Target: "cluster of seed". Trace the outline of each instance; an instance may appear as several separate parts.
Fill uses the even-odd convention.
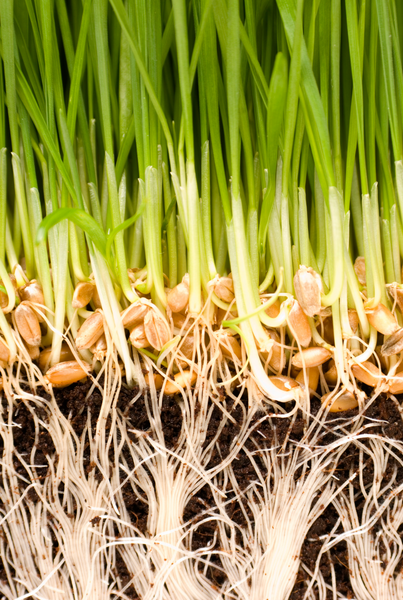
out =
[[[277,327],[265,327],[268,342],[258,351],[271,381],[278,389],[286,391],[295,388],[308,386],[310,393],[317,396],[325,381],[325,393],[320,398],[333,411],[342,411],[357,407],[358,401],[354,389],[340,388],[340,366],[334,360],[334,335],[331,311],[322,307],[321,300],[323,292],[322,279],[312,268],[301,266],[294,277],[295,297],[287,298],[286,319]],[[21,269],[18,279],[10,274],[16,297],[16,307],[6,315],[9,322],[21,336],[31,360],[36,362],[46,377],[47,382],[55,387],[67,386],[88,376],[96,363],[104,361],[108,350],[103,312],[96,286],[92,281],[77,283],[71,304],[75,310],[86,309],[90,304],[93,310],[84,312],[86,317],[76,336],[75,343],[76,351],[91,351],[93,359],[92,364],[76,357],[67,342],[62,343],[59,362],[51,366],[52,347],[43,347],[43,333],[46,329],[45,320],[46,309],[42,288],[36,280],[28,281]],[[167,291],[167,317],[145,295],[121,311],[122,326],[128,331],[128,339],[132,347],[140,351],[147,349],[157,356],[176,337],[172,346],[181,352],[176,358],[173,378],[165,378],[159,373],[146,373],[145,380],[150,385],[150,376],[157,391],[165,384],[164,394],[172,395],[196,382],[198,368],[195,364],[195,319],[188,314],[189,300],[189,276],[185,275],[180,283]],[[390,365],[388,359],[403,351],[403,332],[394,313],[381,303],[374,306],[368,301],[363,305],[369,322],[386,339],[376,349],[372,357],[363,362],[355,362],[352,353],[348,372],[357,382],[395,394],[403,392],[403,371],[393,371],[393,376],[388,375]],[[223,320],[238,317],[233,281],[230,275],[216,278],[211,282],[211,290],[225,308],[214,305],[211,312],[212,331],[223,358],[239,371],[247,358],[240,337],[231,329],[222,327]],[[387,287],[392,301],[403,312],[403,290],[397,283]],[[365,287],[365,260],[358,256],[354,266],[359,283]],[[270,319],[278,319],[283,307],[278,299],[264,310]],[[358,340],[359,320],[356,310],[348,309],[350,328]],[[10,353],[5,339],[0,337],[0,360],[2,365],[9,363]],[[8,294],[0,290],[0,307],[7,310],[9,302]],[[323,340],[323,345],[313,344],[313,323]]]

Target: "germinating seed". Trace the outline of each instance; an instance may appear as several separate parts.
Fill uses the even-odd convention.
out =
[[[95,343],[102,335],[104,331],[103,322],[103,316],[101,312],[97,310],[88,317],[84,322],[77,334],[76,341],[76,345],[78,349],[88,349],[95,344]]]
[[[148,373],[144,375],[145,382],[149,387],[151,379],[154,383],[154,385],[156,390],[160,390],[162,387],[164,380],[164,379],[161,375],[157,373],[153,373],[150,378],[150,373]]]
[[[139,323],[130,330],[130,334],[129,338],[132,345],[136,348],[140,349],[149,347],[149,343],[145,333],[144,327],[144,323]]]
[[[280,344],[280,338],[276,331],[267,329],[267,334],[273,342],[273,345],[270,352],[260,352],[265,362],[269,359],[268,363],[271,368],[274,372],[280,372],[285,365],[284,354],[283,349]]]
[[[333,365],[328,369],[324,375],[326,381],[330,386],[334,386],[337,384],[338,378],[338,371],[336,366],[333,362]]]
[[[396,331],[399,327],[395,317],[387,307],[380,303],[377,307],[373,308],[368,308],[364,306],[367,317],[370,324],[380,333],[384,335],[390,335]]]
[[[185,283],[181,282],[167,293],[167,303],[169,307],[173,313],[180,313],[185,310],[188,304],[189,300],[189,286]]]
[[[0,361],[2,361],[4,363],[8,363],[10,357],[10,353],[8,348],[4,341],[0,338]]]
[[[288,322],[290,327],[298,342],[302,347],[306,347],[310,345],[311,339],[311,331],[308,319],[306,315],[303,311],[298,301],[294,300],[293,299],[291,309],[288,316]]]
[[[32,281],[25,285],[19,288],[19,295],[22,301],[30,302],[44,306],[45,302],[42,288],[36,280],[32,280]],[[35,309],[35,313],[40,323],[44,322],[44,317]]]
[[[129,330],[141,322],[143,322],[146,315],[150,309],[149,305],[144,303],[140,299],[131,305],[121,313],[122,321],[124,327]]]
[[[269,379],[273,385],[274,385],[279,389],[283,391],[288,391],[294,388],[295,388],[299,387],[299,383],[296,380],[286,376],[280,375],[276,375],[278,376],[270,376]]]
[[[52,349],[52,347],[47,347],[40,353],[39,360],[39,367],[43,373],[49,368],[50,360]],[[74,356],[67,343],[63,342],[61,348],[60,353],[60,357],[59,362],[69,361],[74,361]]]
[[[358,401],[354,395],[350,391],[345,391],[340,394],[335,394],[335,392],[330,392],[321,397],[321,401],[323,405],[330,408],[330,412],[342,412],[354,409],[358,406]]]
[[[85,378],[91,370],[91,366],[86,362],[79,363],[76,361],[69,361],[56,364],[47,371],[45,378],[53,387],[60,388],[66,387]]]
[[[93,297],[95,286],[92,282],[79,282],[76,287],[74,291],[72,302],[73,308],[78,309],[86,307],[91,301]]]
[[[323,287],[322,280],[319,274],[310,267],[301,266],[294,277],[294,286],[297,299],[302,309],[308,317],[312,317],[320,313],[321,307],[321,295],[323,291]]]
[[[233,281],[231,277],[220,277],[217,282],[214,286],[214,291],[218,298],[227,303],[231,303],[234,299],[234,290]]]
[[[372,387],[376,387],[380,382],[383,376],[383,375],[379,368],[375,365],[369,361],[365,361],[365,362],[357,364],[352,364],[351,370],[355,378],[359,381],[367,385]]]
[[[174,376],[175,381],[169,380],[166,383],[164,391],[165,395],[173,395],[179,393],[182,389],[195,384],[197,378],[197,374],[194,370],[192,371],[189,370],[178,373]]]
[[[25,342],[31,346],[39,346],[41,342],[41,331],[39,321],[37,315],[30,306],[22,302],[15,310],[15,319],[18,331]]]
[[[170,331],[163,316],[155,310],[150,310],[147,314],[144,320],[144,329],[145,335],[150,345],[158,351],[160,351],[170,338]]]
[[[396,395],[397,394],[402,394],[403,392],[403,371],[399,371],[394,377],[389,380],[389,384],[388,389],[389,393]]]
[[[309,382],[308,383],[308,387],[311,392],[316,392],[319,382],[319,377],[320,373],[318,367],[313,367],[305,370],[301,370],[296,377],[296,381],[301,385],[305,385],[305,381]]]
[[[396,303],[399,308],[401,313],[403,313],[403,289],[401,285],[402,284],[392,283],[387,286],[389,293],[391,297]]]
[[[241,346],[238,340],[230,333],[224,332],[220,333],[218,338],[219,342],[219,345],[223,355],[228,358],[233,358],[234,354],[240,361],[242,358],[242,353]]]
[[[319,366],[323,364],[332,357],[332,353],[328,349],[321,347],[312,347],[304,350],[294,355],[291,362],[293,366],[300,369],[304,368],[309,368]]]

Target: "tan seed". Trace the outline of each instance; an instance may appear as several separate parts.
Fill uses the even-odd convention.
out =
[[[103,334],[95,343],[90,349],[93,354],[95,360],[102,362],[104,359],[107,353],[107,344],[105,334]]]
[[[131,329],[129,338],[131,342],[134,347],[139,349],[146,348],[150,345],[146,337],[143,323],[139,323],[141,324],[136,325]]]
[[[311,341],[311,332],[309,323],[306,315],[297,301],[293,299],[292,304],[290,312],[288,316],[288,321],[289,325],[293,332],[297,340],[302,347],[308,347]]]
[[[297,299],[302,309],[308,317],[312,317],[319,313],[321,309],[321,294],[323,291],[323,286],[321,276],[310,267],[300,266],[294,277],[294,286]]]
[[[150,386],[150,381],[153,379],[156,390],[160,390],[163,384],[164,379],[161,375],[157,373],[153,373],[150,378],[150,374],[146,373],[144,377],[145,381],[148,386]]]
[[[27,284],[19,288],[19,294],[22,301],[29,301],[38,304],[43,305],[45,304],[43,292],[42,288],[36,280],[32,280]]]
[[[285,362],[283,358],[283,349],[280,344],[280,338],[276,331],[272,330],[266,330],[268,335],[274,342],[272,347],[269,353],[265,352],[261,352],[262,356],[266,362],[269,357],[269,365],[273,371],[278,372],[282,370],[285,366]]]
[[[15,309],[15,319],[18,331],[26,343],[32,346],[39,346],[41,342],[41,331],[38,317],[31,307],[23,302]]]
[[[234,299],[234,289],[232,277],[220,277],[218,281],[214,287],[214,291],[218,298],[227,303],[231,303]]]
[[[150,309],[149,305],[143,303],[139,300],[132,304],[126,309],[121,313],[122,321],[124,327],[129,330],[141,322],[143,322],[146,315]]]
[[[26,343],[25,342],[25,346],[32,361],[38,360],[40,355],[40,351],[39,346],[31,346]]]
[[[366,275],[365,258],[363,257],[357,257],[354,263],[354,270],[357,276],[357,278],[360,284],[364,286],[366,285]]]
[[[299,387],[299,383],[295,380],[289,377],[281,375],[277,375],[279,376],[270,376],[269,379],[276,387],[283,391],[288,391],[294,388]]]
[[[390,381],[388,391],[392,394],[396,395],[397,394],[402,394],[403,392],[403,371],[399,371]]]
[[[183,311],[187,307],[189,299],[189,286],[185,283],[181,282],[168,292],[167,297],[167,303],[169,307],[173,313],[179,313]]]
[[[332,354],[328,349],[321,347],[312,347],[304,350],[295,354],[292,360],[292,365],[300,369],[304,368],[309,368],[318,366],[323,364],[331,358]]]
[[[349,391],[345,391],[334,400],[335,396],[335,392],[330,392],[321,397],[321,402],[326,406],[330,406],[330,412],[341,412],[351,410],[358,406],[358,402],[355,396]]]
[[[387,339],[381,348],[381,352],[383,356],[391,356],[397,354],[403,350],[403,328],[400,328]]]
[[[308,387],[311,392],[316,392],[318,386],[319,380],[319,367],[313,367],[306,369],[306,376],[308,383]],[[302,385],[305,385],[305,381],[304,370],[301,370],[297,376],[296,379],[297,382]]]
[[[179,348],[180,352],[188,359],[192,359],[194,347],[194,336],[188,335],[181,341]]]
[[[333,364],[325,374],[324,376],[326,381],[330,386],[334,386],[337,384],[338,378],[338,373],[337,368],[335,364]]]
[[[46,378],[47,380],[53,387],[60,388],[66,387],[85,378],[91,370],[90,364],[84,362],[80,364],[76,361],[68,361],[56,364],[47,371]]]
[[[103,317],[102,313],[97,310],[90,315],[84,322],[80,328],[77,334],[76,341],[76,345],[78,349],[88,349],[92,347],[95,343],[102,335],[104,331],[103,322]]]
[[[279,315],[281,308],[281,304],[279,300],[277,299],[274,303],[267,308],[265,309],[265,313],[271,318],[275,318]]]
[[[74,291],[72,302],[73,308],[78,309],[86,307],[92,300],[95,287],[94,283],[88,282],[79,282],[76,287]]]
[[[368,361],[361,363],[352,365],[351,370],[355,378],[359,381],[367,385],[372,387],[376,387],[380,381],[383,375],[377,366],[372,363]]]
[[[46,348],[40,353],[39,360],[39,366],[42,372],[44,372],[48,369],[51,355],[52,348],[51,346]],[[63,342],[61,347],[60,356],[60,362],[70,361],[74,360],[74,356],[69,347],[67,343]]]
[[[8,348],[2,338],[0,338],[0,360],[4,363],[8,363],[10,358],[10,353]]]
[[[181,373],[177,373],[175,376],[175,381],[169,380],[167,381],[164,392],[167,395],[173,395],[179,393],[181,389],[186,387],[191,386],[196,382],[197,376],[196,372],[188,370]]]
[[[238,340],[234,336],[226,332],[222,332],[219,337],[219,345],[223,355],[228,358],[233,358],[234,354],[240,361],[242,358],[242,353],[241,346]]]
[[[367,317],[369,322],[376,330],[384,335],[390,335],[396,331],[399,327],[395,317],[387,307],[380,303],[377,307],[373,308],[366,308],[364,304],[364,306]]]
[[[170,338],[170,331],[163,317],[155,310],[150,310],[147,314],[144,320],[144,329],[146,337],[150,345],[158,351],[160,351]]]
[[[333,346],[334,344],[334,335],[333,320],[332,316],[326,316],[321,323],[318,324],[317,329],[318,332],[326,343]]]

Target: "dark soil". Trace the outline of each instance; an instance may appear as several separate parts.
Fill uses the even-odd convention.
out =
[[[15,448],[19,454],[28,455],[35,446],[35,463],[46,464],[46,456],[55,452],[50,434],[39,422],[46,423],[48,418],[47,410],[38,404],[16,400],[13,409],[13,422],[20,426],[13,429]],[[256,451],[285,443],[289,438],[294,444],[304,436],[305,421],[300,413],[293,419],[278,419],[275,415],[262,420],[263,412],[255,416],[245,448],[255,454],[255,459],[264,476],[265,468]],[[76,434],[81,437],[87,424],[88,413],[94,430],[102,402],[101,393],[97,389],[87,398],[90,386],[89,382],[76,384],[67,389],[55,390],[55,397],[62,414],[69,419]],[[310,579],[307,570],[313,572],[322,543],[319,538],[331,531],[337,520],[335,509],[330,505],[312,526],[304,542],[301,553],[301,566],[290,599],[302,600]],[[205,448],[212,440],[225,419],[224,426],[212,452],[208,468],[218,465],[230,452],[235,438],[240,433],[244,411],[240,405],[233,408],[233,400],[226,399],[226,408],[234,418],[235,422],[228,421],[219,407],[215,407],[206,431]],[[363,423],[371,424],[370,431],[392,439],[403,440],[403,419],[398,407],[389,397],[381,396],[368,407]],[[331,583],[330,560],[336,573],[337,589],[345,598],[354,598],[350,584],[346,543],[340,543],[321,558],[320,569],[326,583]],[[133,403],[137,391],[122,387],[117,406],[118,411],[127,421],[127,429],[149,432],[151,428],[147,410],[147,398],[143,396]],[[182,426],[181,410],[175,398],[166,397],[163,402],[160,417],[167,448],[174,449],[177,444]],[[124,499],[133,524],[143,533],[147,532],[148,507],[144,500],[137,495],[127,481],[122,490]],[[214,505],[210,488],[207,484],[191,499],[186,507],[184,517],[185,522],[197,523],[202,512]],[[231,464],[241,491],[256,479],[256,471],[244,449],[240,449],[236,460]],[[342,456],[337,466],[337,477],[341,482],[346,481],[359,466],[359,456],[357,448],[351,444]],[[204,547],[213,541],[216,527],[214,520],[199,526],[193,534],[192,545],[193,550]],[[340,426],[340,415],[329,415],[321,442],[324,446],[338,437],[334,425]],[[133,576],[128,570],[122,558],[118,554],[113,576],[118,577],[122,586],[128,584]],[[238,501],[232,501],[227,508],[230,518],[241,527],[246,525],[245,515]],[[215,558],[216,568],[210,567],[207,574],[214,585],[221,586],[225,579],[219,559]],[[350,420],[357,415],[355,410],[342,414],[346,421],[346,428],[350,430],[357,424]],[[392,476],[398,465],[392,457],[384,474],[385,479]],[[372,463],[368,462],[364,472],[364,482],[370,484],[373,473]],[[84,459],[87,473],[96,467],[90,462],[89,449]],[[18,473],[24,474],[24,467],[16,456],[13,464]],[[127,597],[137,600],[138,596],[133,586],[125,590]],[[3,395],[0,402],[4,414],[8,414],[9,406]],[[47,467],[36,469],[41,480],[47,476]],[[396,486],[403,481],[403,469],[399,468],[396,480]],[[127,448],[122,449],[130,469],[131,457]],[[6,580],[6,573],[0,560],[0,579]],[[319,410],[319,401],[313,401],[312,412]],[[252,519],[252,512],[244,505],[248,519]],[[44,392],[36,391],[47,400],[51,398]],[[32,490],[29,495],[32,500],[36,500],[36,493]],[[126,479],[127,473],[121,471],[121,480]],[[135,443],[136,433],[129,435]],[[112,465],[114,458],[112,450],[110,457]],[[354,485],[359,489],[358,478]],[[232,490],[227,490],[230,499]],[[107,433],[110,424],[106,422]]]

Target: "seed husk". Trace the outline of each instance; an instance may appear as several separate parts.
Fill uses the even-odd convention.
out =
[[[242,358],[242,353],[241,346],[238,340],[234,336],[226,332],[222,332],[219,337],[219,345],[223,355],[228,358],[233,358],[233,353],[240,361]]]
[[[148,386],[150,386],[150,381],[153,379],[156,390],[160,390],[163,384],[164,379],[160,374],[156,373],[151,374],[151,378],[149,373],[148,373],[144,375],[144,377],[145,381]]]
[[[348,309],[348,316],[350,327],[354,334],[356,334],[358,329],[359,320],[357,311],[354,309]]]
[[[395,317],[388,308],[381,303],[380,303],[374,308],[364,308],[369,322],[378,332],[384,335],[390,335],[396,331],[399,327],[399,326]]]
[[[158,351],[160,351],[170,338],[170,331],[163,317],[155,310],[150,310],[147,314],[144,320],[144,327],[145,335],[150,345]]]
[[[401,313],[403,314],[403,289],[399,284],[395,283],[394,283],[387,286],[390,295],[397,304],[399,308]]]
[[[316,392],[318,386],[319,380],[319,375],[320,375],[318,367],[314,367],[306,369],[306,376],[308,383],[308,387],[311,392]],[[305,381],[304,370],[301,370],[296,377],[296,381],[301,385],[305,385]]]
[[[2,338],[0,338],[0,360],[4,363],[8,363],[10,358],[10,353],[8,348]]]
[[[188,386],[192,386],[196,382],[197,376],[196,372],[188,370],[188,371],[179,372],[174,376],[175,381],[169,380],[167,381],[164,392],[167,395],[173,395],[179,393],[181,389]]]
[[[330,406],[330,412],[341,412],[351,410],[358,406],[358,401],[354,395],[350,391],[346,391],[341,394],[334,400],[335,396],[334,392],[330,392],[321,397],[321,402],[326,406]]]
[[[24,341],[31,346],[39,346],[41,342],[41,331],[39,321],[37,315],[30,306],[22,302],[15,310],[15,319],[17,328]]]
[[[296,273],[294,277],[294,286],[297,299],[302,309],[307,316],[312,317],[319,313],[321,309],[321,294],[323,290],[323,286],[321,276],[310,267],[306,267],[302,265]]]
[[[391,356],[397,354],[403,350],[403,328],[400,328],[387,339],[381,348],[381,352],[383,356]]]
[[[39,366],[42,372],[45,372],[49,366],[49,362],[51,354],[52,349],[51,345],[42,351],[39,356]],[[74,361],[74,356],[69,347],[67,343],[63,342],[61,347],[60,356],[60,362],[70,361]]]
[[[357,276],[357,278],[359,282],[362,286],[366,286],[366,275],[365,258],[360,256],[361,257],[357,257],[354,263],[354,270]]]
[[[141,322],[143,322],[146,315],[150,309],[149,305],[145,304],[140,300],[132,304],[126,309],[121,313],[122,321],[124,327],[129,330]]]
[[[276,387],[283,391],[289,391],[289,390],[294,388],[299,387],[299,384],[296,380],[286,376],[280,375],[276,375],[278,376],[270,376],[269,379]]]
[[[102,313],[97,310],[85,320],[83,324],[80,328],[77,334],[76,341],[76,345],[78,349],[88,349],[92,347],[95,343],[102,335],[104,331],[103,322],[103,317]]]
[[[324,363],[331,358],[332,354],[328,349],[321,347],[312,347],[304,350],[295,354],[291,361],[293,366],[302,369],[303,367],[308,368],[316,367]]]
[[[359,381],[367,385],[372,387],[376,387],[380,381],[383,375],[379,368],[375,365],[368,361],[361,363],[352,365],[351,370],[355,378]]]
[[[390,380],[388,389],[389,393],[394,394],[399,394],[403,393],[403,371],[400,371],[392,378]]]
[[[73,308],[78,309],[86,307],[91,301],[93,297],[95,286],[92,282],[79,282],[76,287],[74,291],[72,302]]]
[[[214,286],[214,291],[218,298],[227,303],[231,303],[234,299],[234,290],[232,277],[220,277],[217,282]]]
[[[134,347],[139,349],[146,348],[150,345],[145,334],[144,323],[139,323],[131,329],[129,338],[131,342]]]
[[[93,354],[95,360],[99,361],[103,361],[106,355],[107,351],[107,344],[105,334],[103,334],[95,343],[90,349]]]
[[[189,301],[189,287],[185,282],[181,282],[168,292],[167,297],[167,303],[169,307],[173,313],[179,313],[186,309]]]
[[[88,374],[91,370],[91,366],[87,363],[84,362],[80,364],[76,361],[68,361],[66,362],[62,362],[55,365],[48,370],[46,374],[46,379],[53,387],[60,388],[66,387],[87,377]]]
[[[292,300],[292,306],[290,312],[288,316],[288,320],[289,324],[293,331],[298,342],[302,347],[308,347],[311,341],[311,332],[310,327],[307,316],[306,316],[297,300]]]

